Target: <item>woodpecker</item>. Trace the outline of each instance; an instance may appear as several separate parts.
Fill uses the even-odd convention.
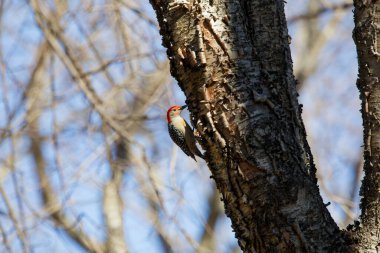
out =
[[[196,145],[196,141],[192,130],[188,123],[182,118],[180,114],[187,106],[173,106],[169,108],[167,112],[167,116],[168,128],[169,134],[174,143],[178,145],[182,150],[185,154],[191,157],[195,160],[195,154],[199,157],[203,158],[202,154],[199,150]]]

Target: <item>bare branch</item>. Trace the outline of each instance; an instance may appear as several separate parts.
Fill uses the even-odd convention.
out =
[[[37,0],[31,0],[32,7],[35,12],[35,17],[37,22],[39,26],[43,32],[49,44],[60,59],[64,63],[68,69],[74,80],[77,80],[78,85],[86,95],[86,96],[96,110],[101,116],[108,125],[120,135],[128,141],[132,141],[132,138],[126,129],[123,127],[110,116],[107,110],[103,105],[103,102],[96,93],[92,87],[90,82],[87,78],[79,64],[75,59],[70,49],[60,33],[57,33],[52,27],[47,20],[43,20],[43,15],[40,10],[38,5]]]
[[[299,15],[294,16],[289,18],[288,21],[289,24],[303,20],[311,19],[319,17],[319,16],[329,12],[333,12],[339,10],[346,10],[351,9],[353,8],[353,4],[348,2],[346,3],[341,3],[333,5],[323,7],[317,10],[307,13]]]

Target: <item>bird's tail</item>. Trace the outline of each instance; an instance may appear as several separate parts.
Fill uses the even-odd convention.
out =
[[[204,159],[204,156],[198,148],[196,148],[195,151],[195,155],[196,155],[201,158]]]

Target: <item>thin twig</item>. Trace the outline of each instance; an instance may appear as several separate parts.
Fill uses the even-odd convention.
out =
[[[288,19],[288,23],[291,24],[298,21],[316,18],[319,16],[328,12],[331,12],[339,10],[343,10],[352,9],[353,7],[353,3],[339,3],[341,4],[330,5],[332,6],[323,7],[315,11],[303,14],[298,15],[291,17]]]

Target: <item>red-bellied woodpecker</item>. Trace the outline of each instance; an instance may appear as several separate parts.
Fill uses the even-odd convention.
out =
[[[182,118],[180,114],[187,106],[173,106],[168,109],[167,114],[168,128],[169,134],[171,138],[182,150],[185,154],[191,157],[195,160],[195,155],[199,156],[199,157],[203,158],[202,154],[199,150],[196,145],[196,141],[192,130],[188,123]]]

